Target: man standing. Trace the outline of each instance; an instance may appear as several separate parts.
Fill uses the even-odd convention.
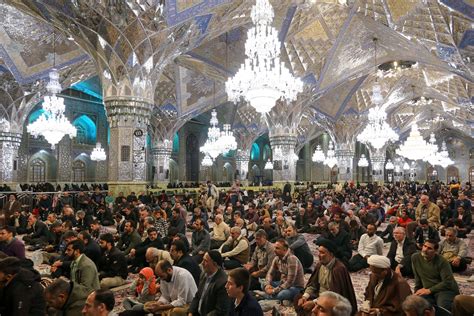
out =
[[[416,246],[413,242],[406,238],[405,229],[402,227],[395,227],[393,234],[393,241],[391,242],[389,251],[387,255],[391,263],[391,268],[396,272],[401,275],[405,277],[413,277],[413,274],[411,260],[411,256],[417,251]]]
[[[436,240],[428,240],[424,242],[421,253],[415,253],[412,257],[413,272],[415,277],[415,294],[423,297],[432,303],[445,310],[450,311],[454,297],[459,293],[459,289],[452,272],[449,262],[437,253],[439,246]]]
[[[214,207],[215,201],[218,197],[218,193],[219,194],[216,186],[209,180],[207,182],[207,194],[206,205],[209,211],[213,211]]]
[[[4,253],[8,256],[12,256],[21,259],[25,259],[25,247],[23,243],[15,237],[15,229],[9,226],[5,226],[0,229],[0,251]]]
[[[376,228],[374,224],[369,224],[367,227],[367,233],[361,236],[358,247],[358,253],[350,259],[349,264],[349,269],[352,273],[368,267],[367,261],[368,257],[375,254],[382,255],[383,249],[383,241],[380,237],[375,234]]]
[[[234,308],[231,309],[229,315],[232,316],[263,316],[263,312],[259,304],[252,295],[248,292],[249,286],[249,273],[246,269],[242,268],[238,268],[230,271],[227,280],[226,286],[225,286],[227,293],[230,298],[235,299],[234,303],[232,305]]]
[[[72,241],[67,244],[66,249],[66,255],[70,258],[71,262],[70,267],[70,279],[74,282],[85,287],[89,293],[100,288],[99,278],[96,266],[94,262],[89,258],[83,254],[85,247],[82,241],[77,239]]]
[[[224,262],[224,267],[227,269],[231,269],[239,267],[248,262],[250,253],[250,249],[248,240],[245,237],[241,236],[241,229],[238,227],[232,227],[230,232],[230,236],[226,242],[221,246],[219,250],[223,258],[226,258]]]
[[[386,256],[373,255],[368,258],[368,262],[371,273],[368,285],[367,285],[365,293],[365,300],[369,302],[370,309],[367,311],[369,315],[403,315],[402,304],[406,297],[410,295],[411,291],[410,287],[406,281],[402,276],[393,272],[390,267],[390,261]]]
[[[265,293],[269,299],[274,299],[282,301],[285,300],[293,300],[296,294],[302,290],[304,286],[304,272],[301,263],[296,256],[292,254],[287,241],[279,238],[275,244],[275,252],[276,256],[273,261],[270,270],[268,271],[264,285],[264,289]],[[278,274],[280,277],[277,282],[276,278]]]
[[[210,250],[211,239],[209,234],[207,230],[205,229],[203,220],[201,218],[197,218],[194,224],[195,229],[192,234],[192,249],[191,253],[193,257],[198,264],[201,263],[203,257],[206,252]]]
[[[113,292],[109,290],[96,290],[90,294],[87,298],[84,306],[82,310],[82,315],[87,316],[109,316],[113,309],[115,305],[115,300]]]
[[[7,223],[10,217],[11,216],[12,216],[14,212],[21,212],[21,203],[17,200],[15,195],[10,193],[8,202],[4,204],[3,209],[3,214],[0,214],[0,218],[4,217],[3,218],[5,223]]]
[[[185,315],[197,291],[197,288],[194,280],[191,274],[185,269],[171,265],[171,263],[163,260],[156,264],[155,273],[160,279],[160,287],[161,295],[158,301],[153,301],[145,303],[144,308],[145,312],[156,313],[162,313],[166,312],[171,316]]]
[[[319,250],[318,254],[319,260],[314,271],[309,280],[302,296],[297,302],[295,309],[299,315],[309,315],[316,304],[317,298],[326,291],[331,291],[339,294],[347,298],[350,302],[352,306],[352,316],[357,312],[357,303],[353,286],[349,273],[346,267],[340,260],[335,257],[335,252],[337,252],[337,246],[331,240],[323,239],[318,239]]]
[[[192,302],[188,311],[188,316],[211,315],[227,315],[229,311],[229,299],[225,287],[227,280],[227,275],[222,268],[222,258],[220,254],[217,250],[213,250],[204,254],[202,262],[204,273],[201,274],[198,291]]]
[[[256,247],[251,258],[249,263],[244,264],[244,268],[250,272],[250,283],[249,290],[260,290],[261,286],[258,279],[265,277],[274,259],[275,255],[274,248],[273,244],[268,241],[266,232],[262,228],[255,233],[255,239]]]
[[[467,245],[465,241],[457,237],[457,233],[456,229],[450,227],[446,229],[445,237],[446,236],[445,240],[442,241],[439,246],[439,254],[447,260],[450,264],[453,272],[461,272],[467,270],[467,263],[465,257],[467,257]]]
[[[99,270],[99,274],[100,284],[101,289],[107,289],[119,286],[123,284],[128,275],[126,259],[123,253],[119,249],[114,246],[114,239],[111,233],[107,233],[100,236],[99,244],[102,250],[102,257],[100,261],[98,266]]]

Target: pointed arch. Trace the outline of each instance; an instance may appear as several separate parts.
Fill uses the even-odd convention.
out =
[[[76,143],[83,144],[95,144],[97,137],[97,128],[95,122],[87,115],[83,114],[78,117],[74,120],[72,124],[76,127],[77,131],[77,135],[75,139]]]

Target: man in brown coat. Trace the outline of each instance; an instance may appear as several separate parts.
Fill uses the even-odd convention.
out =
[[[345,265],[340,260],[336,258],[334,254],[337,250],[337,246],[330,240],[322,238],[317,241],[319,248],[318,256],[319,260],[307,284],[302,295],[297,295],[294,301],[295,309],[299,315],[310,315],[313,308],[316,304],[316,300],[320,294],[329,291],[337,293],[347,298],[352,306],[352,311],[351,315],[355,315],[357,311],[357,303],[353,285],[351,281],[350,275]]]
[[[410,287],[406,281],[402,276],[392,271],[390,267],[390,261],[387,257],[378,255],[373,255],[368,258],[368,262],[371,272],[368,286],[366,287],[365,300],[366,300],[362,306],[362,315],[371,315],[400,316],[404,315],[402,304],[406,297],[412,294]]]

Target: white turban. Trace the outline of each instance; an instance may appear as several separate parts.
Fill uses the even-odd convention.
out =
[[[390,268],[390,261],[386,256],[376,255],[371,255],[368,259],[367,261],[370,266],[373,266],[379,268]]]

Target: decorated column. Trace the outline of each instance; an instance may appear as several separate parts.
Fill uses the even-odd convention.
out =
[[[353,176],[354,154],[355,154],[355,143],[343,143],[341,144],[336,144],[336,156],[338,163],[338,182],[352,181],[354,179]]]
[[[236,161],[236,169],[238,172],[238,179],[241,181],[242,185],[247,186],[248,184],[248,174],[249,168],[250,154],[250,150],[246,150],[238,149],[236,155],[235,159]]]
[[[295,149],[297,142],[297,134],[296,129],[287,128],[276,126],[270,129],[269,135],[270,143],[272,149],[273,163],[273,180],[274,184],[293,182],[296,180],[296,161],[299,159],[295,153]]]
[[[110,129],[109,160],[108,177],[109,189],[116,194],[118,192],[129,192],[133,191],[138,192],[145,190],[147,183],[147,175],[146,146],[147,128],[150,120],[151,106],[149,102],[142,99],[131,97],[112,97],[104,100],[106,108]]]
[[[172,151],[172,140],[164,140],[158,142],[153,149],[153,156],[154,162],[153,164],[155,168],[154,179],[154,183],[160,186],[166,186],[169,182],[169,162],[171,157]]]
[[[384,171],[385,167],[386,153],[385,146],[380,149],[375,149],[370,146],[369,146],[371,164],[372,168],[372,181],[375,182],[383,183],[384,181]]]
[[[17,133],[8,132],[4,132],[0,131],[0,159],[1,163],[0,172],[0,183],[4,183],[10,185],[17,183],[17,166],[15,166],[15,162],[17,158],[22,135]]]

